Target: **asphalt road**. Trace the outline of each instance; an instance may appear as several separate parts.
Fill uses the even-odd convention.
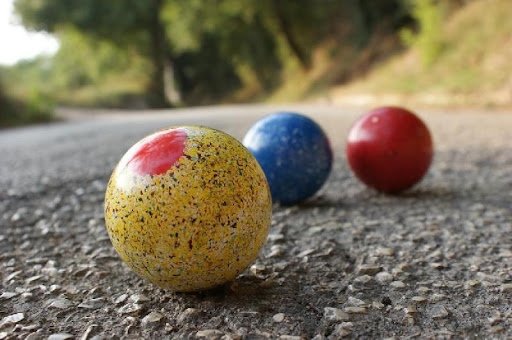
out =
[[[139,112],[96,112],[93,118],[81,115],[68,122],[0,131],[0,339],[26,339],[175,338],[271,339],[378,338],[512,338],[512,113],[474,112],[418,112],[432,130],[435,146],[435,160],[426,178],[412,190],[397,196],[386,196],[365,188],[350,172],[345,161],[344,142],[350,125],[363,111],[329,107],[293,106],[233,106],[200,108],[188,110]],[[113,250],[105,230],[102,208],[105,187],[114,166],[130,145],[156,129],[179,124],[197,124],[216,127],[241,139],[252,123],[262,116],[278,110],[293,110],[311,115],[328,132],[335,154],[335,166],[327,183],[317,196],[295,207],[275,207],[271,234],[256,263],[235,281],[214,291],[192,294],[176,294],[164,291],[139,278],[124,265]]]

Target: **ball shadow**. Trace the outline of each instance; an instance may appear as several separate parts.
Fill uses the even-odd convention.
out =
[[[386,196],[401,199],[401,198],[408,199],[412,198],[425,199],[437,199],[454,198],[459,196],[462,194],[460,191],[454,190],[454,188],[446,186],[439,186],[437,187],[416,187],[400,192],[392,194],[388,194],[380,193],[375,191],[376,195],[382,196]]]
[[[243,311],[249,314],[256,312],[263,313],[275,309],[275,302],[291,287],[285,287],[280,285],[276,282],[268,282],[263,279],[248,275],[242,275],[236,279],[221,286],[208,290],[195,292],[179,293],[171,293],[191,303],[195,304],[209,301],[219,307],[234,306]]]
[[[394,202],[398,200],[422,199],[425,200],[440,200],[453,199],[462,196],[464,193],[460,191],[454,190],[454,188],[446,186],[440,187],[416,187],[397,193],[383,193],[371,188],[364,187],[357,191],[350,197],[342,197],[326,194],[320,196],[316,196],[307,200],[291,205],[281,205],[277,208],[288,208],[296,206],[301,209],[320,208],[338,208],[352,206],[354,201],[359,201],[363,200],[366,202],[373,200],[377,200],[387,199]]]
[[[311,198],[296,204],[295,205],[300,208],[341,208],[344,204],[343,200],[339,198],[330,197],[324,194],[324,195],[316,197]],[[282,207],[290,207],[294,205],[284,206]]]

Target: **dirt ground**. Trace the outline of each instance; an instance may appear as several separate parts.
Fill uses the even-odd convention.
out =
[[[362,111],[318,106],[229,106],[158,112],[98,112],[91,118],[75,112],[75,120],[48,125],[0,131],[0,339],[156,339],[187,338],[242,339],[437,338],[512,338],[512,113],[474,112],[419,112],[432,131],[436,150],[434,162],[426,178],[411,190],[397,196],[385,196],[366,188],[356,180],[347,167],[344,152],[344,141],[351,123]],[[251,124],[264,114],[286,109],[309,114],[325,128],[333,145],[335,164],[328,182],[314,198],[294,207],[275,207],[270,236],[257,261],[234,281],[213,291],[191,294],[178,294],[163,290],[139,278],[123,264],[112,247],[104,226],[103,205],[105,187],[113,167],[128,147],[145,135],[157,129],[182,123],[207,125],[219,128],[241,139]]]

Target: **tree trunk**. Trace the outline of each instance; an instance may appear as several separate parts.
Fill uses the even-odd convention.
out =
[[[354,0],[350,3],[354,14],[353,16],[357,30],[358,34],[357,38],[359,47],[362,48],[366,46],[370,40],[373,32],[374,27],[371,17],[370,9],[369,9],[365,0]]]
[[[164,25],[160,18],[160,12],[163,4],[163,0],[153,0],[153,9],[152,17],[149,29],[151,47],[151,53],[153,65],[153,72],[148,89],[147,97],[150,106],[156,108],[167,107],[181,103],[181,95],[176,84],[173,60],[169,44],[166,35]]]
[[[303,69],[307,70],[310,66],[310,61],[309,59],[300,47],[298,43],[290,30],[290,26],[286,17],[283,10],[281,0],[274,0],[272,1],[279,28],[292,52],[300,63]]]
[[[174,105],[180,104],[182,101],[182,97],[180,92],[178,88],[178,78],[175,71],[175,64],[169,56],[165,59],[164,70],[164,88],[165,96],[168,102]]]

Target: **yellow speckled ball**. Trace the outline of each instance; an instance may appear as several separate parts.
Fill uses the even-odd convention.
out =
[[[162,287],[182,292],[209,289],[231,280],[253,262],[267,237],[271,220],[271,196],[265,176],[257,161],[247,149],[234,138],[224,133],[210,128],[194,126],[178,126],[159,131],[146,137],[130,148],[120,161],[112,174],[106,191],[105,204],[105,220],[110,239],[122,259],[139,275]]]

